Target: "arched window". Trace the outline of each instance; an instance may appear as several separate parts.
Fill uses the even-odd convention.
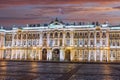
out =
[[[35,36],[37,35],[33,34],[32,38],[35,39]]]
[[[59,33],[55,32],[55,38],[58,38],[58,34]]]
[[[106,36],[105,32],[103,32],[102,35],[103,38],[107,37]]]
[[[23,39],[26,39],[26,34],[23,34]]]
[[[119,34],[117,34],[117,37],[119,37]]]
[[[113,38],[115,36],[113,33]]]
[[[89,34],[85,33],[85,37],[86,36]]]
[[[82,36],[82,33],[80,33],[80,36]]]
[[[88,33],[86,31],[85,35],[86,39],[88,37]]]
[[[119,41],[117,41],[117,46],[119,46]]]
[[[18,37],[18,39],[21,39],[21,34],[19,34]]]
[[[53,33],[50,33],[50,38],[53,38]]]
[[[37,34],[37,39],[41,38],[40,37],[40,34]]]
[[[93,31],[90,35],[91,38],[95,38],[94,37]]]
[[[70,33],[68,31],[66,34],[66,38],[70,38]]]
[[[63,33],[61,32],[60,34],[60,38],[62,38],[63,37]]]
[[[15,34],[14,39],[17,39],[17,34]]]
[[[115,41],[113,41],[113,46],[115,46]]]
[[[77,33],[74,33],[74,38],[77,38]]]
[[[43,38],[47,38],[47,34],[45,33],[43,33]]]
[[[98,31],[97,34],[98,37],[100,35]]]

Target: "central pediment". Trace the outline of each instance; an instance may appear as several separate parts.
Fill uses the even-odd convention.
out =
[[[64,26],[62,21],[59,21],[57,18],[49,24],[49,28],[63,28],[63,26]]]

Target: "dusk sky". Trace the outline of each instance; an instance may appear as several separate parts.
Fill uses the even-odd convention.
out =
[[[88,22],[97,21],[101,22],[110,21],[108,22],[115,25],[120,24],[120,0],[0,0],[0,25],[4,26],[5,27],[11,26],[15,24],[16,25],[21,25],[30,24],[39,23],[43,24],[44,23],[48,23],[55,19],[56,17],[64,22],[78,22],[83,21]]]

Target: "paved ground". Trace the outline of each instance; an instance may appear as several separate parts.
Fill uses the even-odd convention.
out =
[[[36,62],[20,62],[4,61],[0,61],[0,80],[120,80],[120,64],[86,64],[78,63],[80,64],[76,63],[52,63]]]

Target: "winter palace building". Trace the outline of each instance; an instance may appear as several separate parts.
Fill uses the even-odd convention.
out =
[[[30,25],[25,26],[27,27],[19,28],[15,28],[15,27],[11,30],[6,30],[2,28],[0,30],[0,60],[40,60],[46,61],[44,60],[51,61],[69,61],[88,62],[113,62],[120,61],[120,26],[111,26],[107,23],[101,24],[100,25],[96,24],[86,24],[82,23],[75,25],[77,24],[65,24],[57,19],[53,21],[48,25],[46,25],[42,26],[38,24]]]

